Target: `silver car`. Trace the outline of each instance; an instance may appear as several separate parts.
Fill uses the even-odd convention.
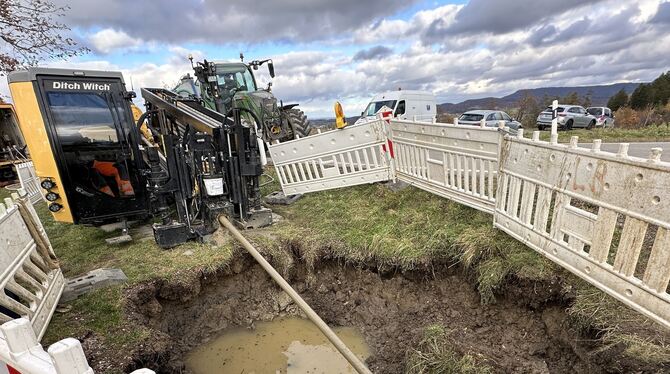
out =
[[[582,106],[574,105],[563,105],[559,104],[557,111],[558,127],[567,130],[580,127],[582,128],[591,129],[597,125],[596,117],[588,113]],[[539,114],[536,121],[538,129],[543,130],[551,127],[552,117],[552,107],[550,106]]]
[[[593,115],[596,119],[596,127],[600,127],[607,128],[614,127],[614,115],[610,108],[606,107],[590,107],[586,109],[589,114]]]
[[[492,110],[473,110],[463,113],[458,119],[458,123],[465,125],[474,125],[479,126],[484,118],[486,122],[486,127],[498,127],[498,123],[501,121],[505,121],[505,126],[508,127],[515,132],[517,130],[522,127],[521,123],[513,119],[506,113],[502,111]]]

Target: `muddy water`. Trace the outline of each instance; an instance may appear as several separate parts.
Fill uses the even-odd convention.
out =
[[[354,373],[355,371],[309,320],[293,317],[276,319],[270,322],[256,323],[255,329],[239,328],[228,329],[217,338],[195,349],[187,356],[186,367],[195,374],[246,373],[288,373]],[[366,359],[371,353],[361,334],[353,327],[334,328],[336,333],[359,358]]]

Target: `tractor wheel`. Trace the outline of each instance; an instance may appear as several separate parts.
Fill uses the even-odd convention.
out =
[[[311,124],[302,110],[296,108],[292,108],[287,111],[289,122],[293,129],[294,135],[298,135],[302,138],[308,136],[312,128]]]

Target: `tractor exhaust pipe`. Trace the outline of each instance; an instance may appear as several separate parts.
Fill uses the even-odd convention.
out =
[[[291,298],[344,357],[359,374],[373,374],[365,365],[342,341],[316,313],[286,281],[281,276],[225,216],[220,216],[219,221],[233,236],[252,256],[271,277]]]

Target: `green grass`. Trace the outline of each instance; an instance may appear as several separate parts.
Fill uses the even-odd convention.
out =
[[[461,263],[475,278],[484,302],[494,302],[494,292],[504,284],[508,276],[535,279],[549,276],[556,269],[551,263],[492,226],[491,216],[412,187],[394,193],[381,184],[375,184],[309,194],[290,207],[272,207],[280,214],[286,217],[287,221],[276,226],[274,230],[280,239],[299,245],[308,258],[334,257],[361,264],[373,264],[381,268],[398,268],[402,270],[424,269],[429,270],[434,263]]]
[[[558,131],[558,141],[562,143],[567,143],[572,136],[579,136],[579,142],[591,142],[596,139],[600,139],[604,142],[619,142],[636,141],[641,142],[645,141],[652,142],[657,142],[670,141],[670,126],[664,124],[660,125],[653,125],[638,129],[606,128],[608,129],[599,128],[590,130],[582,129],[577,129],[569,131]],[[547,141],[550,140],[550,131],[542,131],[539,139]],[[530,137],[534,128],[525,134],[526,137]]]
[[[407,356],[406,373],[411,374],[485,374],[493,372],[492,368],[485,364],[481,358],[470,354],[460,354],[451,348],[454,344],[449,338],[449,333],[442,325],[432,325],[425,329],[424,338],[419,344],[419,346],[410,350]]]
[[[596,329],[603,344],[602,349],[619,346],[624,348],[624,354],[647,362],[670,363],[670,346],[667,332],[656,324],[643,317],[637,312],[625,306],[610,296],[581,280],[577,280],[571,283],[575,290],[575,299],[573,303],[567,310],[572,326],[579,330],[586,331]]]

